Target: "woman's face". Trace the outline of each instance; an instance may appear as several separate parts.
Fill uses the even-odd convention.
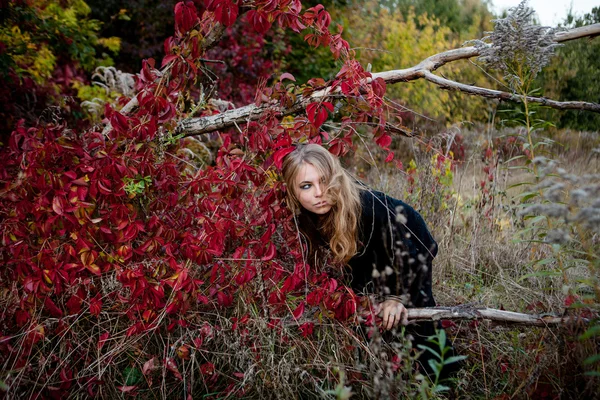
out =
[[[326,186],[322,178],[316,168],[312,165],[307,163],[303,163],[300,168],[295,180],[294,192],[303,208],[316,214],[322,215],[328,213],[332,207],[332,202],[329,196],[325,195],[324,191]]]

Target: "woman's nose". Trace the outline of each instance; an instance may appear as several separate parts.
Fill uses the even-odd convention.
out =
[[[316,184],[315,187],[315,197],[321,197],[322,195],[322,191],[321,186],[320,184]]]

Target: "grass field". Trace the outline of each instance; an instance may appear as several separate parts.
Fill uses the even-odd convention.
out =
[[[375,187],[408,202],[422,212],[441,248],[434,264],[434,294],[439,305],[471,304],[525,313],[586,314],[587,307],[598,312],[598,299],[594,296],[593,283],[598,283],[597,252],[599,240],[597,228],[583,229],[580,220],[573,218],[586,205],[569,202],[569,196],[583,184],[591,194],[597,191],[600,180],[600,137],[597,133],[564,131],[539,133],[535,139],[539,142],[551,134],[556,143],[538,147],[545,156],[556,162],[559,173],[537,178],[531,164],[526,162],[519,130],[482,127],[478,129],[451,129],[426,143],[407,140],[400,144],[400,154],[416,160],[416,169],[406,168],[400,173],[393,168],[382,170],[369,167],[367,162],[358,164],[354,169]],[[584,365],[584,359],[598,353],[598,341],[577,339],[587,328],[584,323],[566,326],[542,328],[485,322],[462,321],[451,325],[447,330],[450,339],[460,354],[469,356],[458,376],[454,394],[459,398],[594,398],[600,396],[599,378],[587,376],[596,364]],[[568,215],[555,218],[551,213],[543,219],[523,212],[527,204],[538,202],[546,207],[553,202],[539,194],[547,190],[538,184],[543,181],[569,183],[558,188],[560,197],[555,203],[567,205]],[[450,142],[449,137],[459,137],[464,156],[452,164],[451,173],[444,172],[444,165],[436,164],[436,154],[452,156],[444,145]],[[545,241],[548,225],[566,231],[573,240],[553,247]],[[583,308],[567,308],[574,298],[581,299]],[[523,194],[532,191],[537,194],[524,202]],[[587,252],[588,262],[575,255]],[[584,176],[590,178],[583,183],[576,179]]]

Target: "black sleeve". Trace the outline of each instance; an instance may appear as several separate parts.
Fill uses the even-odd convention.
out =
[[[392,261],[395,267],[394,271],[402,274],[402,285],[398,288],[401,296],[406,299],[406,305],[412,307],[426,307],[435,306],[435,301],[432,292],[432,259],[437,255],[438,247],[421,215],[409,205],[397,200],[398,217],[395,222],[394,237],[396,241],[395,250],[395,257]]]
[[[362,214],[359,233],[360,240],[359,253],[348,263],[352,269],[352,286],[356,291],[373,293],[385,296],[391,295],[400,296],[406,306],[415,307],[435,305],[431,289],[431,274],[432,260],[437,252],[437,246],[420,214],[403,202],[378,192],[366,191],[362,195]]]

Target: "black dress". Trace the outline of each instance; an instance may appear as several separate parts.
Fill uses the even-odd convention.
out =
[[[359,252],[348,262],[351,269],[351,286],[357,294],[375,294],[383,300],[390,295],[401,301],[407,308],[416,307],[432,307],[436,305],[432,292],[432,260],[436,256],[438,247],[421,215],[410,206],[400,200],[388,196],[380,192],[369,190],[361,190],[362,213],[359,222]],[[431,346],[427,338],[435,334],[436,324],[429,321],[409,325],[405,330],[412,338],[412,344],[415,349],[419,345]],[[434,356],[428,351],[423,351],[418,360],[424,373],[431,375],[432,371],[428,361]],[[447,378],[459,365],[449,365],[442,370],[441,378]],[[394,340],[393,335],[387,331],[384,335],[385,340]],[[448,353],[454,356],[454,348]]]

